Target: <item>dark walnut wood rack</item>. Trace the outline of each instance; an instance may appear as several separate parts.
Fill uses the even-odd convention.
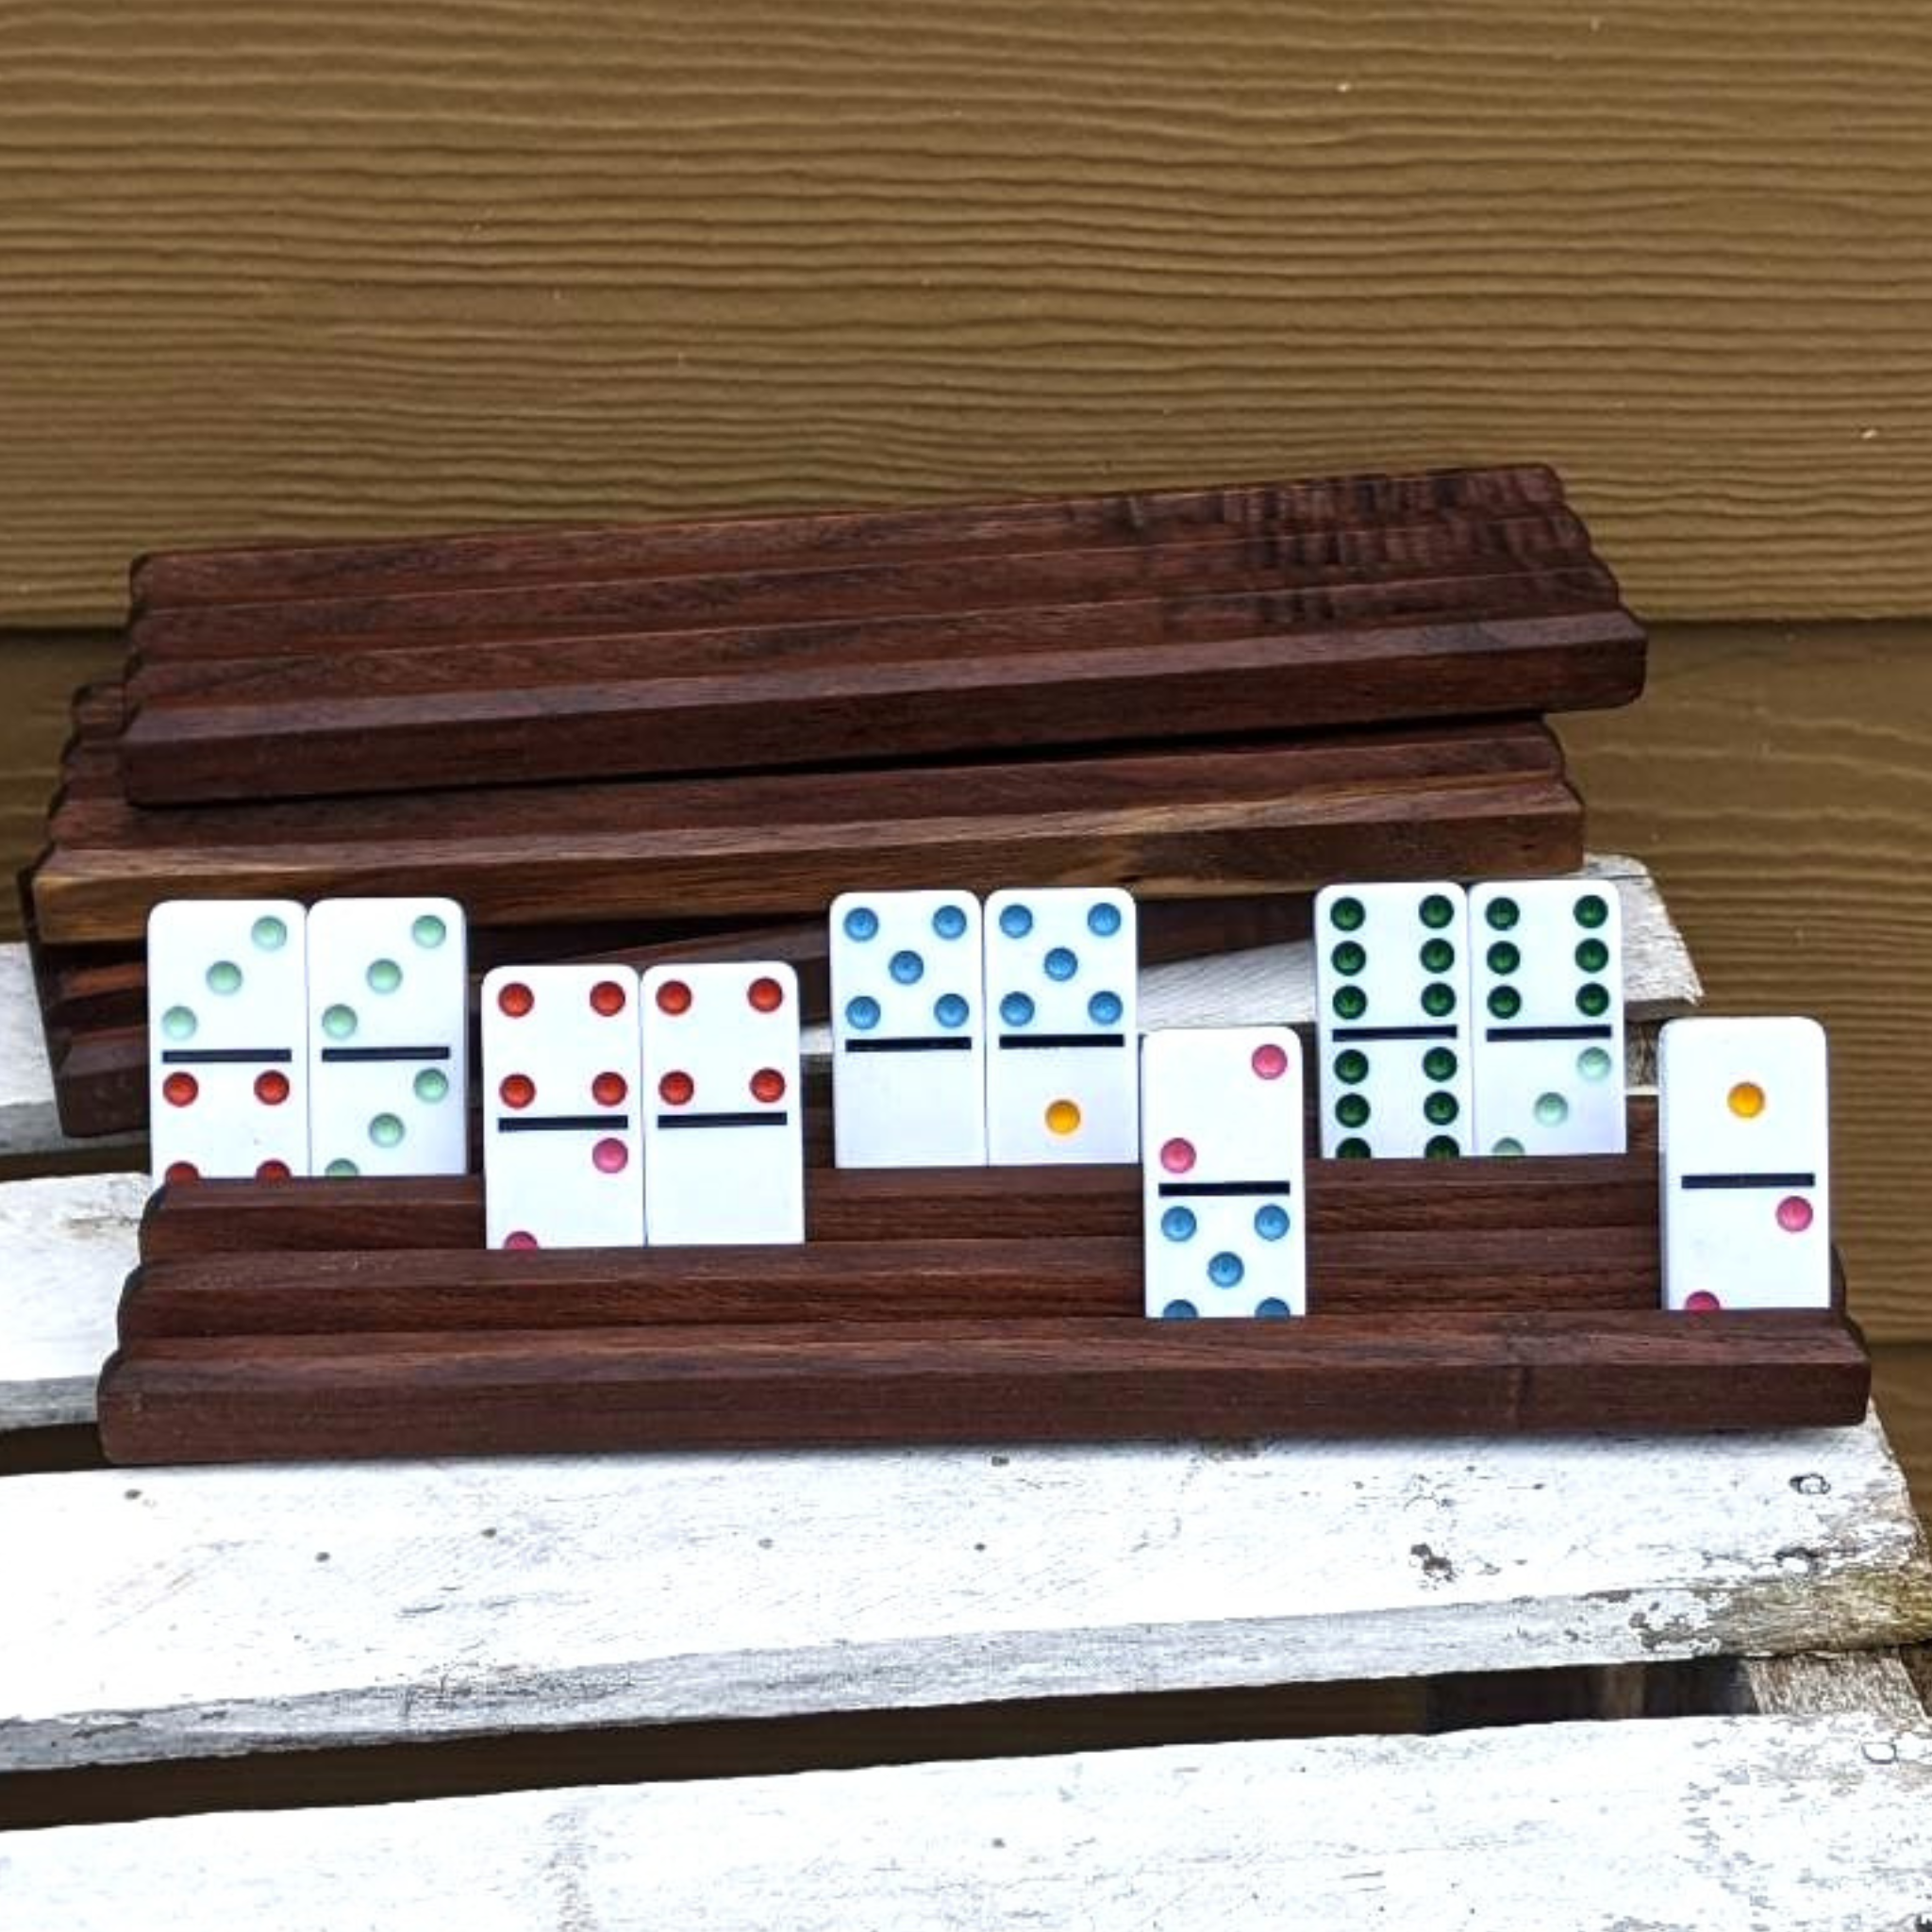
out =
[[[79,694],[43,851],[22,886],[62,1127],[76,1136],[139,1129],[146,1108],[142,931],[149,908],[167,897],[443,892],[465,903],[477,960],[775,957],[819,965],[824,908],[845,888],[1123,884],[1143,903],[1149,958],[1250,944],[1260,911],[1338,877],[1537,875],[1581,863],[1584,812],[1544,714],[1627,703],[1642,687],[1646,640],[1550,470],[1521,466],[920,508],[154,555],[134,568],[123,675]]]
[[[1859,1334],[1839,1307],[1827,1311],[1681,1315],[1660,1309],[1654,1113],[1636,1103],[1627,1155],[1544,1160],[1312,1162],[1308,1181],[1311,1314],[1296,1322],[1158,1322],[1141,1317],[1140,1174],[1129,1167],[808,1173],[808,1241],[801,1247],[487,1252],[476,1180],[211,1183],[160,1191],[149,1208],[98,1400],[108,1457],[123,1463],[924,1442],[1846,1425],[1864,1414],[1871,1372]]]

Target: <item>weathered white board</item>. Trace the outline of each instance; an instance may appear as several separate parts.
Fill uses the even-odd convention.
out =
[[[1932,1921],[1932,1730],[1852,1716],[1806,1719],[1729,1718],[1523,1727],[1437,1737],[1226,1744],[674,1784],[571,1789],[373,1807],[225,1815],[0,1837],[0,1894],[25,1925],[98,1932],[162,1923],[175,1929],[463,1932],[657,1932],[667,1926],[768,1932],[1107,1926],[1214,1932],[1476,1924],[1494,1932],[1674,1926],[1691,1932],[1904,1932]]]
[[[144,1174],[33,1178],[0,1184],[0,1431],[92,1421],[97,1372],[113,1341],[115,1311],[124,1279],[136,1261],[138,1218],[149,1190]]]
[[[1900,1474],[1874,1418],[1857,1428],[1731,1437],[1074,1446],[635,1457],[89,1472],[0,1482],[0,1541],[11,1572],[0,1600],[0,1769],[522,1730],[1580,1664],[1900,1642],[1932,1630],[1932,1573]]]

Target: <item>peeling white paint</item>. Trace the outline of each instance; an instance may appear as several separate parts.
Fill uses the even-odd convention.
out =
[[[264,1924],[291,1932],[379,1925],[389,1932],[655,1931],[670,1925],[742,1932],[1108,1925],[1239,1932],[1313,1927],[1480,1925],[1493,1932],[1624,1927],[1829,1932],[1911,1927],[1932,1912],[1932,1757],[1891,1752],[1868,1717],[1704,1719],[1523,1727],[1444,1736],[1232,1744],[675,1784],[591,1788],[355,1808],[210,1816],[0,1837],[0,1891],[24,1923],[90,1932],[163,1922],[179,1932]]]
[[[1016,1698],[1333,1680],[1880,1644],[1932,1627],[1932,1575],[1903,1481],[1874,1418],[1855,1428],[1765,1435],[1253,1444],[1235,1454],[1191,1444],[654,1456],[78,1473],[0,1483],[0,1548],[29,1555],[0,1606],[0,1766],[45,1765],[542,1727],[751,1717]],[[1816,1558],[1803,1577],[1786,1567],[1794,1547]]]

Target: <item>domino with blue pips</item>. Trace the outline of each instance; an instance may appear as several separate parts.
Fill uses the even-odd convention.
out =
[[[1452,1158],[1472,1151],[1467,897],[1459,884],[1427,881],[1334,885],[1317,892],[1314,922],[1322,1152],[1326,1158]]]
[[[1135,902],[1124,890],[1097,888],[1021,888],[993,892],[985,906],[985,994],[989,1017],[986,1083],[987,1146],[991,1164],[1127,1163],[1139,1160],[1138,933]]]
[[[1297,1036],[1286,1025],[1163,1029],[1147,1035],[1141,1048],[1141,1095],[1145,1312],[1160,1318],[1288,1318],[1307,1312],[1303,1062]]]
[[[981,908],[975,895],[948,890],[841,893],[833,903],[828,917],[835,1164],[849,1168],[974,1166],[986,1164],[985,1012]]]

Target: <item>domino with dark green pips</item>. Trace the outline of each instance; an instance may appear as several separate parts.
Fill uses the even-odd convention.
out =
[[[1570,878],[1491,882],[1472,888],[1470,898],[1472,1029],[1476,1152],[1493,1155],[1578,1155],[1625,1151],[1623,955],[1619,904],[1615,887],[1601,881]]]
[[[1317,894],[1315,919],[1322,1152],[1325,1158],[1454,1158],[1473,1151],[1468,1033],[1468,904],[1460,885],[1436,881],[1331,886]]]

